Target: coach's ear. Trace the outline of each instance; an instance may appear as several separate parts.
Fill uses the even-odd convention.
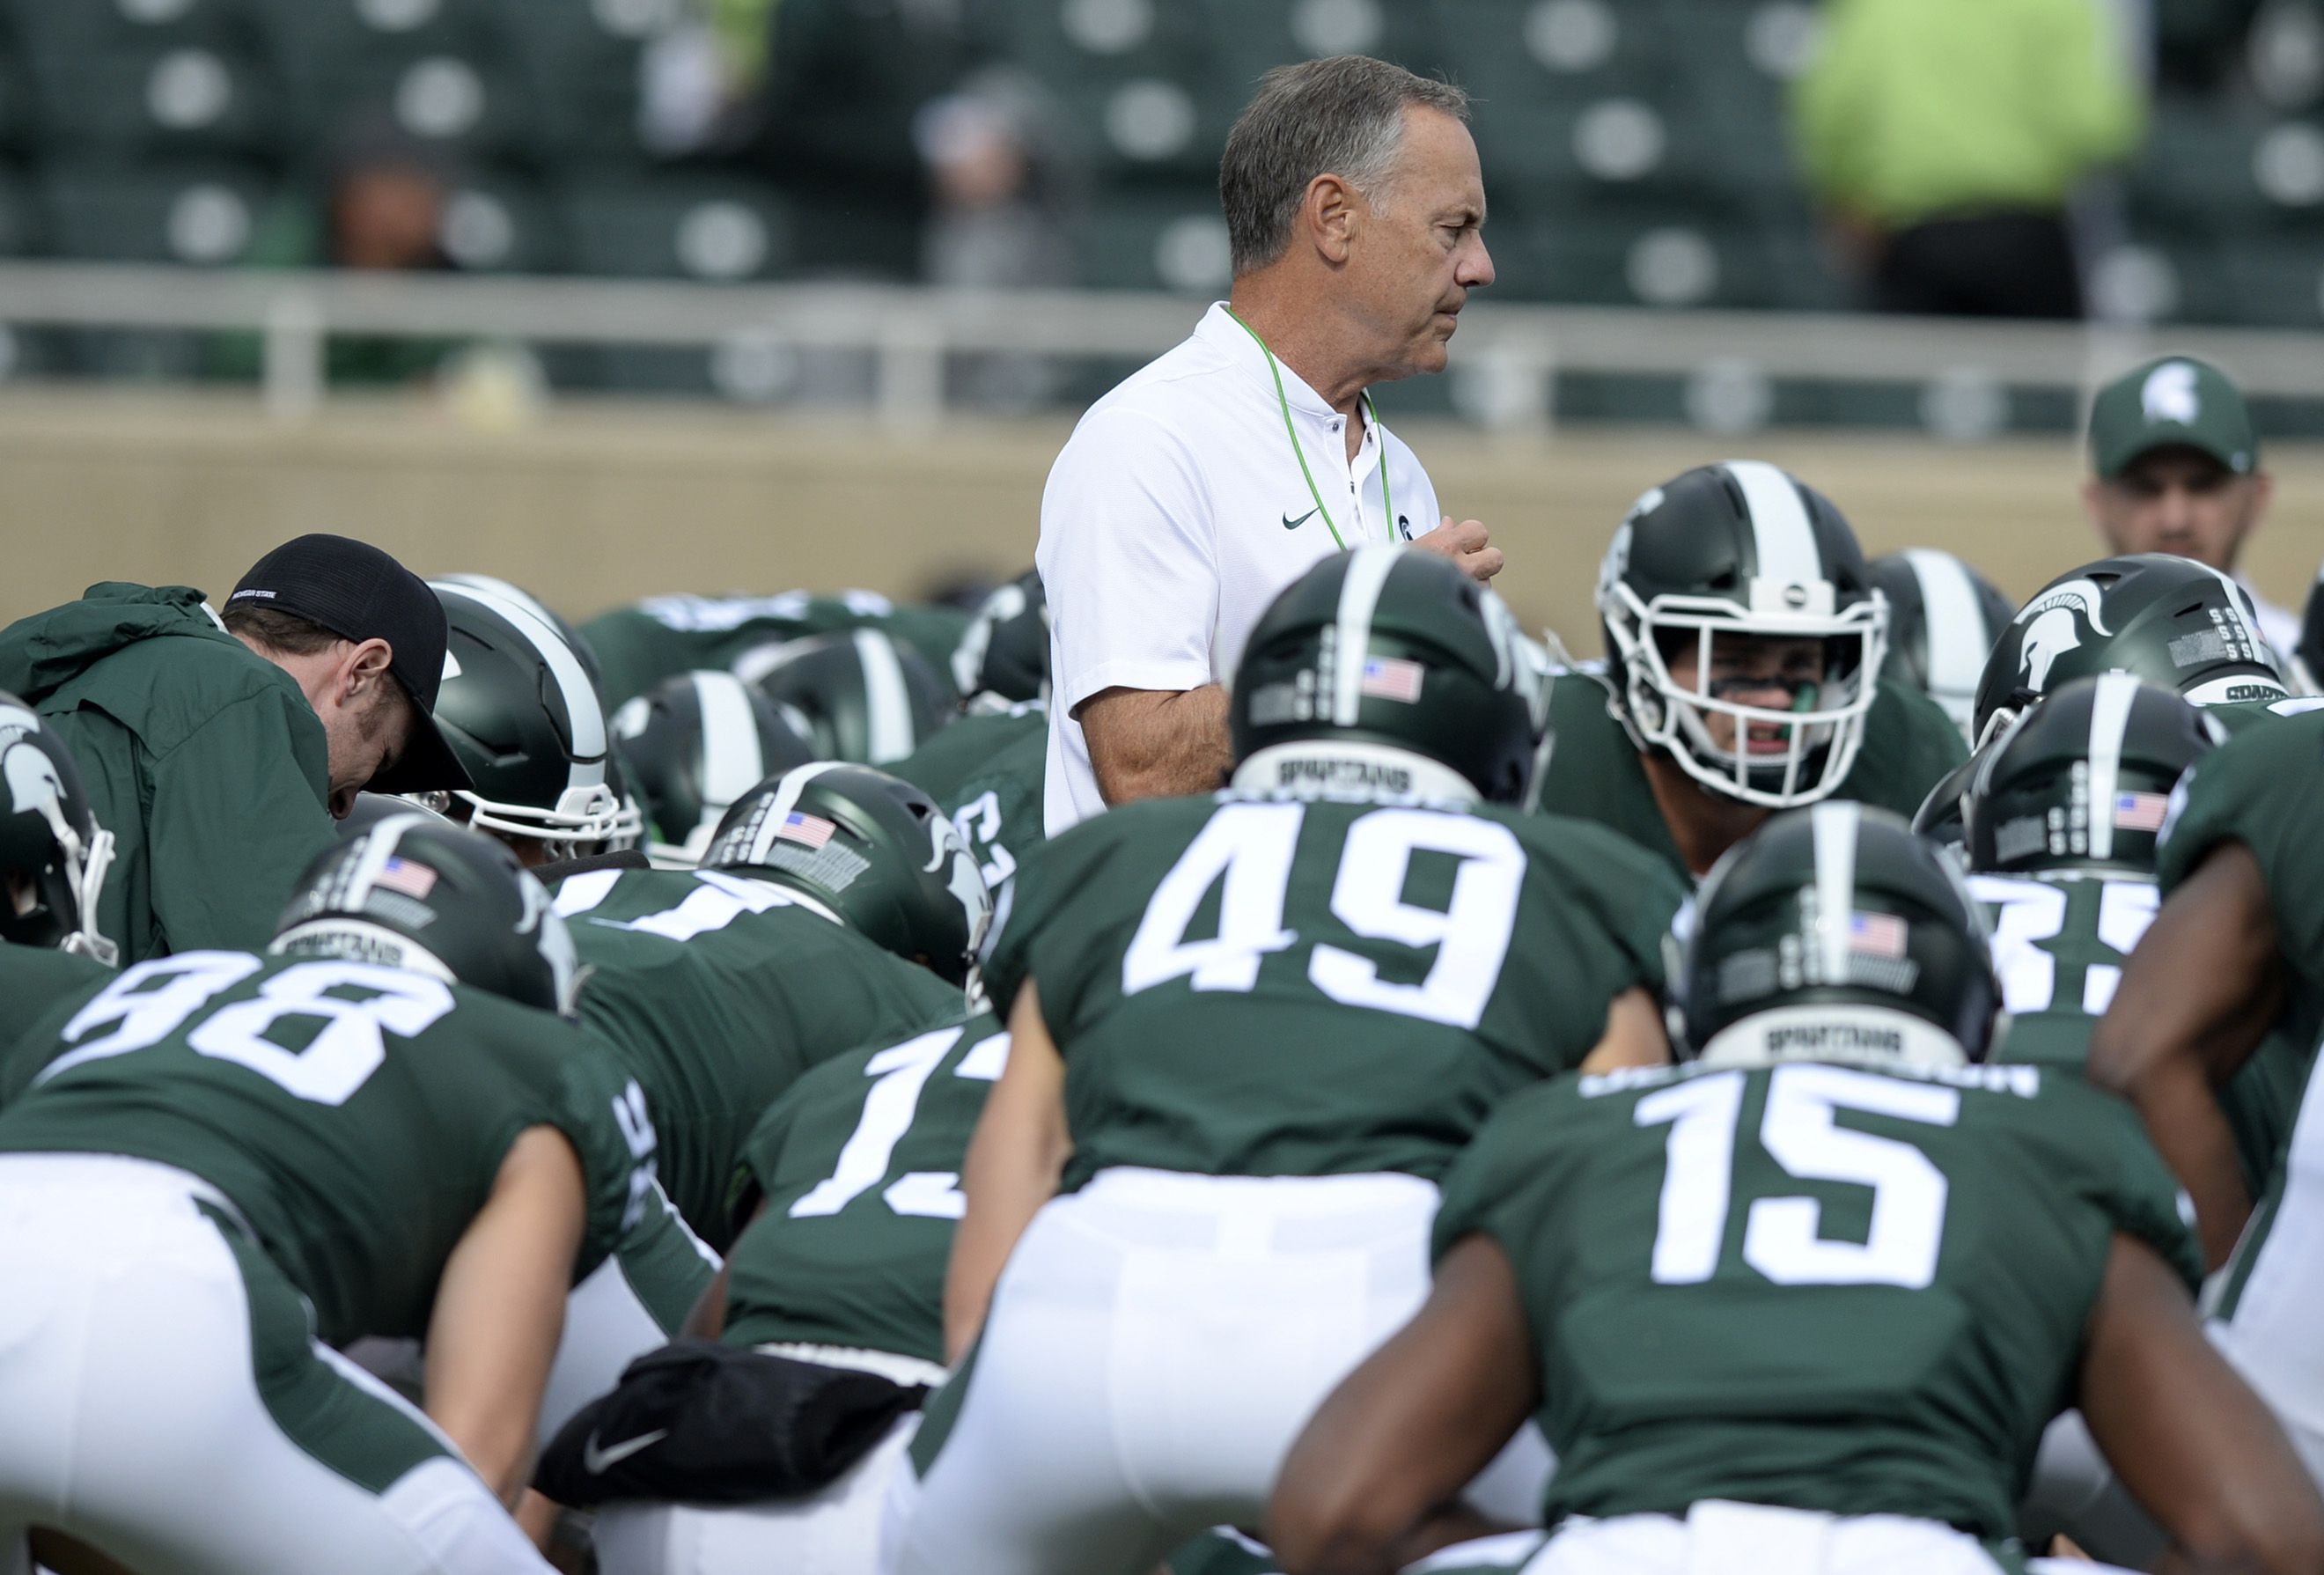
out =
[[[1302,228],[1320,256],[1334,266],[1344,265],[1348,261],[1360,213],[1370,210],[1363,196],[1340,176],[1328,172],[1316,176],[1307,186],[1300,210]]]

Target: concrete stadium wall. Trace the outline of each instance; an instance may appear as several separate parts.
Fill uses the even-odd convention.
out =
[[[69,598],[99,578],[197,584],[218,597],[266,548],[303,530],[328,530],[376,540],[423,573],[470,570],[504,576],[576,616],[655,591],[748,592],[857,586],[908,595],[940,574],[969,566],[1007,575],[1030,561],[1043,479],[1067,423],[959,424],[919,438],[888,438],[858,420],[785,419],[702,407],[567,408],[517,430],[475,431],[429,407],[342,403],[309,424],[273,424],[248,399],[17,391],[0,399],[1,621]],[[1554,627],[1580,655],[1599,644],[1589,598],[1598,557],[1614,524],[1637,493],[1684,467],[1740,451],[1788,466],[1839,501],[1873,552],[1924,544],[1958,550],[2017,596],[2099,550],[2079,509],[2080,453],[2062,440],[1959,447],[1918,440],[1775,434],[1740,442],[1683,435],[1573,430],[1543,441],[1499,441],[1416,423],[1405,430],[1429,466],[1447,507],[1486,520],[1511,559],[1501,585],[1530,624]],[[2280,501],[2246,563],[2264,594],[2296,608],[2324,550],[2324,447],[2272,450]]]

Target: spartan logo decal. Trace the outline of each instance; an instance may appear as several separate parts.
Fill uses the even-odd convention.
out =
[[[965,845],[952,822],[938,814],[926,823],[931,839],[932,859],[922,870],[930,874],[943,873],[949,892],[961,906],[967,923],[969,953],[980,953],[991,916],[991,901],[976,857]]]
[[[5,781],[11,813],[44,813],[48,805],[63,800],[63,785],[55,765],[44,750],[28,740],[40,730],[38,719],[31,711],[15,705],[0,706],[0,781]]]
[[[2044,693],[2048,675],[2059,657],[2081,646],[2080,623],[2086,620],[2096,635],[2111,635],[2102,621],[2103,591],[2093,581],[2074,579],[2043,594],[2018,615],[2021,674],[2028,688]]]
[[[2146,421],[2194,425],[2200,414],[2196,369],[2189,363],[2173,361],[2157,367],[2146,379],[2140,392],[2143,410]]]

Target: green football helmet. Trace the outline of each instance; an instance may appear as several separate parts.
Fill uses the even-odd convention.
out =
[[[499,577],[474,573],[456,573],[436,576],[431,583],[475,591],[514,603],[556,630],[565,640],[595,686],[603,690],[602,671],[592,647],[575,624],[530,592]]]
[[[2083,566],[2051,582],[2017,612],[1991,652],[1978,689],[1973,724],[1980,745],[2036,699],[2068,680],[2111,670],[2128,671],[2200,706],[2233,702],[2271,703],[2287,697],[2287,685],[2277,657],[2263,637],[2251,596],[2231,577],[2196,561],[2161,553],[2116,557]]]
[[[1370,545],[1323,559],[1281,593],[1262,615],[1246,645],[1229,703],[1237,787],[1371,797],[1471,797],[1511,806],[1524,803],[1531,785],[1543,695],[1536,662],[1501,598],[1436,555]]]
[[[952,678],[966,710],[998,710],[1013,704],[1047,697],[1050,647],[1049,617],[1038,570],[1029,570],[987,595],[951,659]]]
[[[1662,754],[1713,794],[1779,808],[1813,802],[1840,788],[1859,750],[1887,648],[1888,612],[1849,524],[1831,500],[1771,464],[1737,459],[1689,471],[1641,495],[1617,530],[1601,564],[1596,594],[1616,714],[1637,751]],[[1750,705],[1729,697],[1732,686],[1712,680],[1712,653],[1721,635],[1767,640],[1818,640],[1825,652],[1821,682],[1798,685],[1788,708]],[[1719,744],[1708,723],[1714,714],[1730,718],[1739,743],[1756,728],[1776,747],[1761,752]],[[1694,681],[1682,684],[1671,665],[1691,650]]]
[[[862,628],[795,640],[746,652],[733,663],[733,671],[771,701],[784,719],[813,742],[817,759],[882,766],[906,758],[955,715],[958,697],[926,658],[882,630]]]
[[[575,650],[556,630],[521,604],[466,585],[432,581],[448,624],[447,665],[436,710],[437,725],[472,778],[473,788],[454,792],[440,807],[482,831],[549,843],[560,854],[586,853],[632,843],[641,830],[640,812],[623,796],[599,694]]]
[[[966,983],[991,921],[991,901],[976,860],[942,810],[919,789],[883,771],[835,760],[802,765],[754,788],[733,803],[701,859],[701,869],[731,870],[783,887],[809,899],[867,938],[955,983]]]
[[[114,834],[98,825],[76,761],[61,738],[14,694],[0,691],[0,870],[20,878],[25,889],[16,903],[0,902],[0,940],[85,955],[110,966],[118,962],[118,947],[97,928],[97,905],[115,850]]]
[[[382,818],[358,835],[340,841],[309,865],[279,921],[269,952],[282,955],[342,958],[414,970],[570,1018],[577,1009],[581,970],[571,937],[547,889],[520,865],[513,852],[498,840],[416,811]]]
[[[1976,753],[1952,769],[1933,787],[1916,811],[1911,823],[1914,833],[1945,847],[1957,850],[1962,846],[1967,835],[1963,815],[1963,802],[1983,757]]]
[[[1754,1066],[1791,1060],[1851,1063],[1878,1066],[1956,1066],[1985,1058],[2000,1000],[1982,915],[1949,857],[1912,832],[1900,816],[1839,799],[1773,818],[1721,858],[1680,918],[1678,963],[1672,971],[1675,1036],[1687,1053],[1707,1063]]]
[[[1868,566],[1871,583],[1884,593],[1890,606],[1889,656],[1886,674],[1921,690],[1945,710],[1967,740],[1972,740],[1975,695],[1987,659],[2015,612],[2014,603],[1958,557],[1938,549],[1915,548],[1872,559]]]
[[[693,868],[732,804],[758,784],[816,759],[813,746],[779,714],[771,702],[731,672],[701,670],[674,676],[617,709],[612,721],[617,752],[641,790],[649,818],[648,858],[659,868]]]
[[[2149,875],[2154,872],[2158,836],[2171,794],[2185,771],[2226,736],[2218,723],[2172,693],[2122,671],[2061,684],[2010,723],[1981,756],[1962,802],[1970,869],[1981,873],[2022,873],[2061,869],[2096,869]]]

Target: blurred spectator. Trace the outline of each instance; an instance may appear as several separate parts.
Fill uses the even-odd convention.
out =
[[[774,14],[781,0],[682,0],[674,20],[656,33],[641,60],[640,139],[650,151],[667,158],[720,150],[743,129],[738,124],[762,86]]]
[[[1072,282],[1072,253],[1062,216],[1058,161],[1038,156],[1040,120],[1031,95],[1001,82],[986,82],[930,102],[915,119],[915,140],[927,171],[932,207],[923,238],[923,275],[928,283],[945,287],[985,290],[1059,287]],[[955,392],[965,401],[989,409],[1023,410],[1042,404],[1055,390],[1056,368],[1039,357],[1011,354],[964,357],[954,370]]]
[[[439,241],[443,207],[450,188],[450,173],[435,156],[404,138],[375,128],[351,134],[340,152],[325,165],[317,189],[278,204],[263,220],[247,257],[250,266],[275,268],[339,268],[381,272],[433,272],[451,266]],[[457,345],[443,340],[339,335],[329,340],[326,371],[331,385],[405,385],[429,381]],[[208,358],[213,371],[244,381],[258,377],[263,351],[258,338],[238,334],[219,339]]]
[[[327,195],[326,261],[340,268],[387,271],[433,270],[446,265],[438,237],[446,191],[443,178],[429,165],[392,149],[342,163]]]
[[[2064,207],[2078,180],[2134,149],[2142,131],[2143,106],[2097,0],[1828,0],[1821,47],[1800,83],[1794,107],[1807,181],[1842,240],[1869,275],[1873,302],[1880,310],[1940,315],[2075,318],[2082,314],[2082,295]]]
[[[917,277],[922,230],[929,207],[924,167],[914,137],[922,107],[953,90],[990,54],[999,0],[779,0],[773,10],[755,152],[770,173],[819,222],[802,230],[804,267]]]

